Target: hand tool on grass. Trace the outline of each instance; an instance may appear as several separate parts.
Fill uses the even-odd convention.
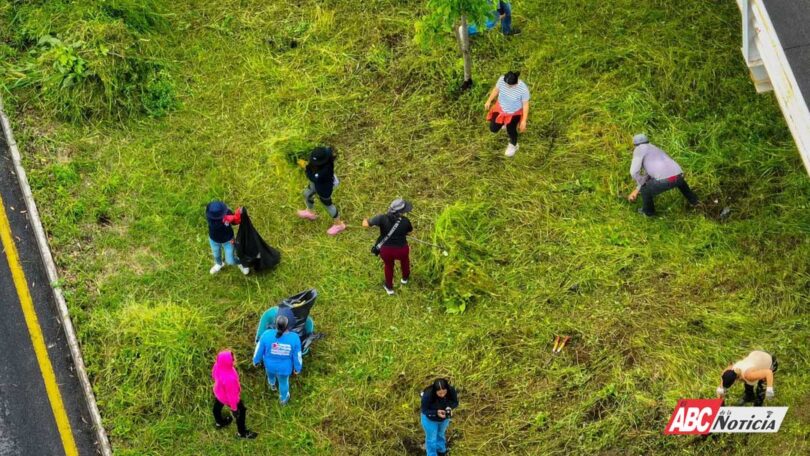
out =
[[[569,336],[556,336],[554,345],[552,353],[556,354],[560,353],[569,341],[572,338]]]

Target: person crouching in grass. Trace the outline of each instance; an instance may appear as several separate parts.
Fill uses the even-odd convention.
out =
[[[403,215],[413,210],[411,203],[398,197],[389,206],[387,213],[375,216],[370,219],[363,219],[362,227],[379,226],[380,234],[371,252],[379,255],[384,264],[384,271],[385,281],[383,286],[388,295],[394,295],[393,280],[395,261],[399,261],[402,269],[401,284],[407,284],[410,276],[409,246],[407,240],[407,235],[414,230],[409,219]]]
[[[297,212],[299,217],[309,220],[314,220],[318,217],[314,210],[314,197],[316,194],[333,220],[333,225],[327,230],[327,234],[334,236],[346,229],[346,225],[340,220],[338,210],[332,200],[332,193],[338,182],[335,176],[334,164],[336,159],[334,151],[331,147],[317,147],[311,153],[305,168],[306,176],[310,182],[303,192],[306,208]]]
[[[721,375],[721,383],[717,390],[718,397],[724,398],[732,385],[738,380],[742,380],[744,384],[744,395],[737,405],[741,406],[749,402],[753,402],[755,406],[762,406],[765,398],[770,399],[774,397],[774,374],[778,368],[778,363],[772,354],[762,351],[751,351],[747,357],[727,367]]]
[[[497,133],[505,126],[510,141],[504,154],[508,157],[514,156],[518,149],[518,132],[525,132],[529,113],[530,92],[527,86],[519,77],[519,72],[510,71],[499,78],[485,103],[485,107],[488,111],[487,119],[490,123],[490,129],[492,133]],[[497,97],[497,101],[494,106],[492,103]]]
[[[246,275],[250,272],[249,268],[243,266],[237,263],[234,254],[234,232],[231,224],[238,224],[238,219],[234,217],[234,213],[221,201],[212,201],[206,207],[206,218],[208,225],[209,237],[209,241],[214,260],[214,264],[209,271],[212,275],[218,273],[225,264],[230,265],[236,265],[242,273]]]

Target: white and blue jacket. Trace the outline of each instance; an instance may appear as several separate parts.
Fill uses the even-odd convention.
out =
[[[262,361],[268,375],[275,375],[288,376],[292,374],[293,370],[298,374],[302,369],[302,363],[301,342],[297,333],[287,331],[279,337],[276,337],[276,330],[272,329],[264,332],[260,338],[253,357],[253,364],[256,365]]]

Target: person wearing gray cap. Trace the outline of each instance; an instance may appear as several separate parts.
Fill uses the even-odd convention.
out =
[[[411,222],[404,214],[412,210],[411,203],[401,198],[397,198],[389,206],[387,213],[375,216],[370,219],[363,219],[362,227],[378,226],[380,230],[380,235],[372,249],[372,253],[379,255],[384,263],[384,273],[385,277],[384,288],[388,295],[394,295],[393,280],[395,261],[399,261],[402,271],[401,284],[407,284],[410,276],[409,245],[408,247],[407,236],[413,229]]]
[[[629,201],[634,202],[640,193],[642,197],[642,207],[638,212],[648,216],[655,216],[654,197],[659,194],[677,187],[692,206],[698,205],[698,198],[685,181],[681,167],[661,149],[651,144],[645,134],[638,134],[633,137],[634,150],[630,173],[637,183],[637,187],[628,197]]]

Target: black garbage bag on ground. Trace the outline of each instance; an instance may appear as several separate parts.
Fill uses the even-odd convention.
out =
[[[236,252],[242,266],[252,268],[258,272],[265,271],[273,268],[281,261],[281,253],[267,244],[253,226],[246,208],[242,207],[241,214],[240,227],[236,236]]]
[[[284,299],[278,304],[279,308],[284,307],[290,308],[296,319],[296,325],[288,330],[298,333],[301,340],[302,346],[302,352],[305,356],[308,353],[313,342],[326,336],[322,333],[306,333],[305,329],[307,319],[318,295],[316,289],[310,289]]]

